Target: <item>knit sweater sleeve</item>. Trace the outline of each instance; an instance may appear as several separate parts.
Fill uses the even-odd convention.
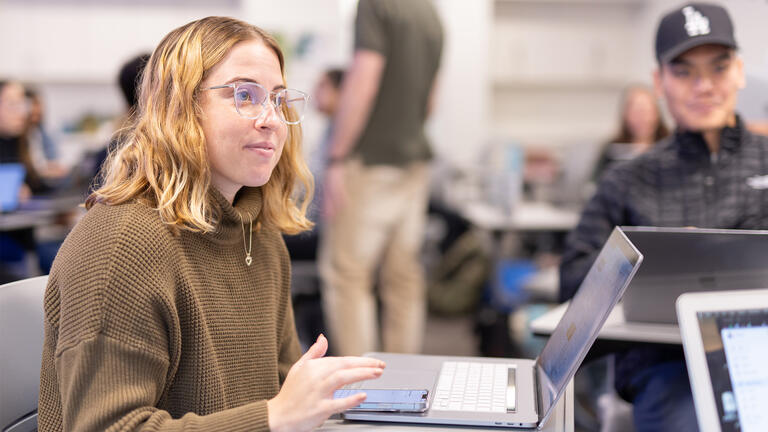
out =
[[[178,419],[173,419],[168,412],[155,407],[164,387],[169,366],[166,358],[104,334],[98,334],[91,338],[83,340],[60,354],[55,363],[59,377],[62,405],[62,429],[66,431],[177,431],[193,430],[218,431],[251,431],[268,430],[268,423],[266,401],[260,401],[205,416],[188,413]]]
[[[46,332],[40,392],[40,430],[89,431],[159,431],[204,430],[209,431],[268,430],[267,406],[265,399],[205,416],[188,413],[175,420],[168,412],[158,408],[175,372],[173,351],[180,337],[179,319],[173,305],[173,290],[168,288],[178,276],[173,270],[172,236],[161,224],[141,212],[117,212],[100,207],[92,210],[67,239],[58,256],[51,275],[46,297]]]

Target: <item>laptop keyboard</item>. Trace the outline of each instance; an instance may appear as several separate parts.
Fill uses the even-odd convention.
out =
[[[447,361],[443,363],[430,410],[445,411],[490,412],[506,413],[515,409],[516,390],[515,385],[515,366],[511,364]],[[509,392],[509,401],[507,397]]]

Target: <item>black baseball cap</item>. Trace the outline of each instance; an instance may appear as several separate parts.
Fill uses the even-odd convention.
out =
[[[660,64],[668,63],[683,53],[693,48],[707,44],[714,44],[726,46],[732,48],[738,48],[734,36],[734,31],[732,22],[726,9],[718,5],[707,3],[688,3],[666,14],[661,20],[657,29],[655,46],[657,59]]]

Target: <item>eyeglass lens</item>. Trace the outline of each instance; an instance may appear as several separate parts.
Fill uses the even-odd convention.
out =
[[[271,95],[260,85],[244,83],[237,86],[234,97],[235,97],[236,107],[241,116],[249,118],[257,118],[262,115],[267,108],[264,100]],[[291,124],[295,124],[300,122],[303,116],[306,103],[306,96],[297,90],[285,89],[278,92],[274,95],[274,104],[277,108],[277,112],[280,119],[286,123]]]

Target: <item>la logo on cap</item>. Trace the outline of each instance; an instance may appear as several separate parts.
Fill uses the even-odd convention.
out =
[[[682,13],[684,14],[686,21],[684,26],[689,37],[704,35],[710,34],[710,23],[708,18],[704,16],[692,6],[688,6],[682,9]]]

